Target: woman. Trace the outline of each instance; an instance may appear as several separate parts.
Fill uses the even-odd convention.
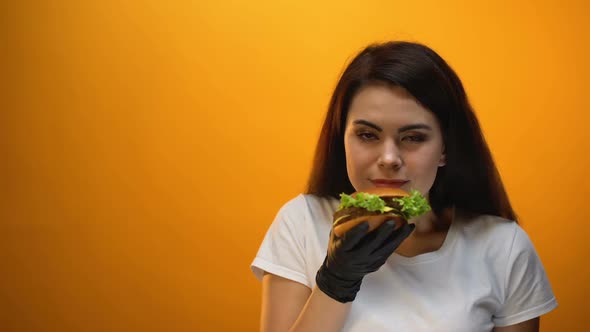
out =
[[[252,265],[252,270],[263,282],[261,331],[539,331],[539,316],[555,308],[557,304],[542,265],[527,235],[519,226],[477,120],[458,77],[441,57],[424,45],[407,42],[389,42],[368,47],[358,54],[344,71],[333,94],[317,147],[314,165],[306,194],[296,197],[281,208],[269,230]],[[407,190],[416,189],[428,198],[433,211],[413,219],[413,223],[396,230],[388,222],[368,234],[366,224],[358,225],[340,238],[331,233],[332,215],[339,205],[338,194],[364,190],[375,187],[397,187]]]

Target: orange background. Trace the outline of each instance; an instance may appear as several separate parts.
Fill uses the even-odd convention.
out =
[[[369,42],[393,39],[417,40],[432,46],[457,70],[477,111],[512,200],[545,265],[560,306],[543,319],[543,331],[581,331],[587,319],[590,277],[587,258],[589,229],[588,196],[588,102],[587,79],[590,75],[588,36],[590,8],[587,1],[560,0],[476,3],[469,1],[343,1],[49,1],[3,3],[0,33],[3,53],[0,142],[2,147],[0,218],[0,331],[255,331],[258,326],[261,287],[248,268],[278,207],[303,190],[320,125],[332,89],[346,61]]]

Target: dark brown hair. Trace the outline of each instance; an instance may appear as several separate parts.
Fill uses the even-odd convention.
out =
[[[314,161],[306,193],[326,197],[339,198],[340,192],[350,193],[355,191],[347,175],[344,144],[344,131],[349,106],[353,97],[359,89],[370,84],[383,83],[404,88],[420,103],[434,114],[439,122],[442,132],[446,156],[446,165],[438,169],[437,175],[429,194],[430,203],[435,213],[440,214],[445,208],[454,207],[470,213],[496,215],[512,220],[517,220],[473,109],[470,105],[461,81],[453,70],[438,54],[428,47],[417,43],[401,41],[370,45],[359,53],[348,65],[340,77],[331,99],[316,149]]]

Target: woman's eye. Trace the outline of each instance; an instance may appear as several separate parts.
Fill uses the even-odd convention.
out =
[[[421,142],[425,141],[425,136],[423,135],[409,135],[402,138],[402,141],[415,142]]]
[[[366,132],[359,132],[361,133],[357,133],[357,135],[361,140],[365,141],[369,141],[377,139],[377,136],[372,133]]]

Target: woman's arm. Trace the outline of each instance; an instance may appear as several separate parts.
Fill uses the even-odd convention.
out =
[[[320,331],[325,332],[340,331],[350,310],[351,302],[344,304],[330,298],[316,287],[312,290],[297,282],[271,274],[265,273],[263,278],[262,293],[261,332],[273,332]]]
[[[492,332],[539,332],[540,324],[540,318],[538,317],[514,325],[502,327],[495,327]]]

